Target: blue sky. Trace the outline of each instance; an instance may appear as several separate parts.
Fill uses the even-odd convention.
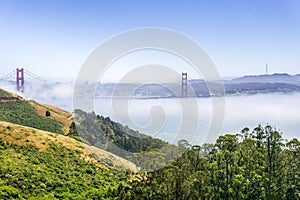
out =
[[[45,78],[75,78],[82,64],[94,48],[110,37],[124,31],[136,28],[149,27],[158,27],[171,29],[187,35],[199,43],[213,60],[221,76],[238,76],[248,74],[259,74],[264,73],[264,67],[267,62],[271,73],[280,73],[285,72],[293,74],[300,73],[300,3],[296,0],[211,0],[202,1],[150,0],[82,0],[72,1],[62,0],[58,1],[0,0],[0,78],[20,65]]]

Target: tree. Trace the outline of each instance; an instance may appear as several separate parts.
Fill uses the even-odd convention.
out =
[[[71,136],[79,136],[76,126],[75,122],[73,121],[70,126],[69,129],[70,127],[68,135]]]
[[[48,117],[51,115],[50,111],[47,110],[45,114],[47,118]]]
[[[300,141],[299,141],[295,138],[286,143],[286,147],[289,148],[284,150],[284,157],[286,158],[285,163],[285,173],[286,171],[285,178],[286,176],[285,182],[286,188],[286,198],[288,199],[295,200],[300,198],[300,147]]]
[[[248,128],[243,129],[240,134],[229,134],[219,137],[214,146],[207,144],[201,146],[195,145],[190,147],[176,160],[160,170],[148,174],[148,181],[140,181],[130,184],[131,188],[131,197],[137,199],[179,199],[266,199],[282,199],[293,200],[300,199],[300,143],[296,138],[284,144],[280,133],[270,126],[263,127],[260,125],[251,132]],[[187,147],[187,141],[183,140],[178,143],[181,148]]]

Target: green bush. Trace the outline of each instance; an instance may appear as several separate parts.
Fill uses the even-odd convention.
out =
[[[15,199],[20,198],[20,196],[19,191],[15,188],[11,186],[3,185],[5,186],[0,186],[0,199]]]
[[[50,111],[47,110],[45,114],[46,117],[49,117],[51,115]]]

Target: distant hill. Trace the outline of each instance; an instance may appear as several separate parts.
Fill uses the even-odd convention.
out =
[[[300,74],[296,75],[291,75],[283,73],[284,74],[260,75],[250,75],[237,78],[222,80],[225,88],[225,93],[228,95],[256,94],[259,93],[269,93],[280,92],[285,93],[296,92],[300,92]],[[156,83],[145,83],[143,86],[132,83],[133,84],[124,84],[108,83],[98,84],[96,88],[96,97],[114,96],[119,97],[125,96],[135,98],[172,98],[181,97],[182,93],[181,88],[181,82],[172,82],[170,83],[162,83],[164,84]],[[199,79],[195,79],[191,80],[188,80],[188,86],[187,97],[202,97],[219,96],[224,94],[215,93],[210,91],[205,80]],[[209,82],[210,86],[218,85],[219,83],[213,82]]]
[[[226,82],[226,83],[233,84],[248,83],[253,82],[262,83],[284,83],[288,84],[299,85],[300,87],[300,74],[295,75],[291,75],[284,73],[274,73],[276,74],[268,75],[255,75],[245,76],[233,79]]]
[[[271,93],[275,93],[276,92],[285,93],[296,92],[300,92],[300,86],[292,84],[283,83],[279,83],[273,82],[274,83],[264,82],[242,82],[244,83],[229,84],[225,84],[225,88],[227,96],[228,95],[248,94]]]

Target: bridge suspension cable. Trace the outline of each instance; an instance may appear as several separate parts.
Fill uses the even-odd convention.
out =
[[[25,69],[24,69],[26,74],[33,78],[42,82],[45,82],[45,79],[42,78],[29,71]]]
[[[0,80],[6,80],[13,76],[14,74],[15,76],[15,70],[12,71],[1,78]]]

